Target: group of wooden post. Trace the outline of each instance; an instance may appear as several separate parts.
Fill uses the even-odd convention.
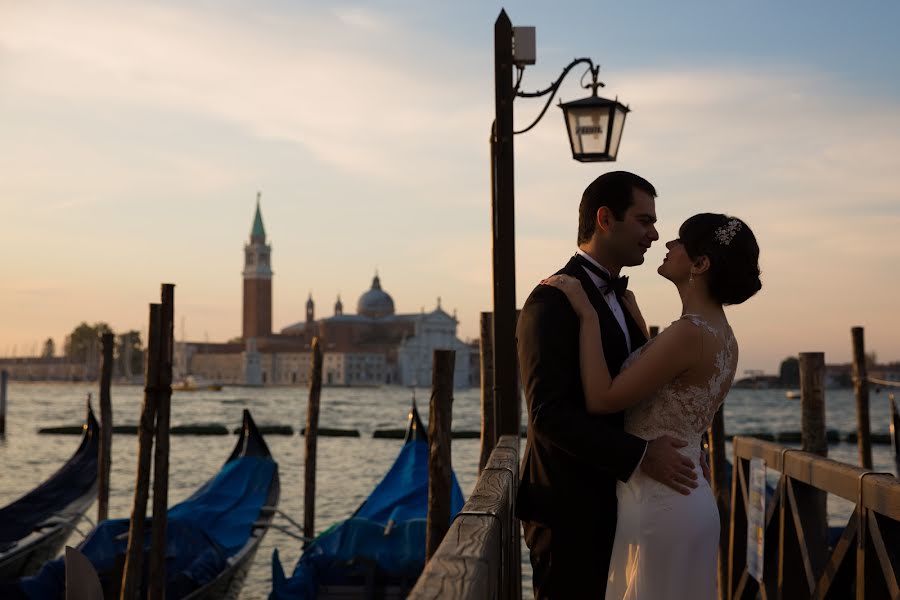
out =
[[[145,391],[138,429],[139,444],[137,474],[120,599],[127,600],[139,597],[142,586],[144,531],[150,480],[151,451],[155,440],[153,486],[152,529],[147,587],[149,600],[160,600],[164,599],[166,581],[165,556],[167,517],[170,412],[174,334],[174,284],[162,284],[161,304],[151,304],[149,314],[148,353],[145,381]]]
[[[147,588],[149,600],[163,600],[165,593],[165,556],[168,497],[169,436],[173,352],[174,284],[162,284],[161,304],[150,304],[149,319],[148,352],[145,374],[145,391],[138,429],[138,460],[134,499],[131,514],[124,570],[121,582],[120,595],[121,600],[131,600],[140,596],[142,585],[146,512],[149,494],[151,454],[155,437],[152,520],[152,529]],[[102,334],[102,361],[100,381],[100,433],[98,475],[98,523],[109,517],[112,428],[111,385],[113,365],[114,334]]]

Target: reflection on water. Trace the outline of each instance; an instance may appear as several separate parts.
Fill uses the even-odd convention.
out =
[[[321,396],[320,426],[360,430],[361,438],[318,438],[316,528],[319,532],[353,512],[391,465],[400,447],[400,440],[372,439],[374,429],[404,427],[411,396],[409,389],[398,387],[355,389],[325,387]],[[7,435],[0,438],[0,505],[4,505],[30,490],[53,473],[76,450],[79,437],[36,435],[39,427],[75,424],[83,419],[85,394],[97,391],[94,384],[26,384],[10,381]],[[257,388],[227,387],[222,391],[174,392],[172,403],[172,425],[218,422],[232,429],[240,424],[242,408],[249,407],[257,423],[292,425],[297,432],[306,422],[306,388]],[[234,445],[233,436],[172,436],[171,441],[169,504],[180,502],[217,471]],[[731,433],[799,430],[799,402],[784,400],[783,391],[734,390],[726,404],[726,427]],[[303,514],[303,438],[296,436],[270,436],[266,439],[279,465],[282,488],[280,509],[301,522]],[[136,464],[136,435],[114,435],[110,511],[112,517],[125,517],[130,513]],[[283,562],[290,570],[301,552],[298,541],[272,529],[262,543],[243,590],[242,598],[266,598],[270,587],[272,549],[278,546]],[[475,482],[479,449],[478,439],[453,439],[452,446],[453,465],[464,494],[469,495]],[[849,389],[827,392],[827,426],[845,432],[855,429],[854,403]],[[454,430],[477,430],[480,426],[479,390],[456,390],[453,408]],[[143,391],[140,386],[114,386],[112,392],[115,424],[137,423]],[[888,427],[886,395],[871,395],[871,422],[873,432],[886,432]],[[844,444],[830,447],[830,457],[847,462],[857,460],[856,446]],[[892,471],[888,446],[874,446],[875,470]],[[829,510],[834,518],[849,516],[849,509],[840,502],[829,501]],[[530,597],[530,567],[523,553],[524,597]],[[420,412],[427,423],[429,390],[419,390]]]

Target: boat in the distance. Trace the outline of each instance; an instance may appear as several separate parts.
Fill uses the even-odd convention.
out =
[[[189,375],[171,385],[173,391],[221,391],[223,387],[222,384],[199,380],[193,376]]]
[[[94,501],[97,494],[99,432],[99,425],[88,402],[87,413],[80,445],[67,462],[47,480],[19,499],[0,509],[0,581],[14,580],[35,572],[46,562],[58,555],[69,535]]]
[[[270,600],[333,598],[404,598],[415,584],[424,567],[425,559],[429,446],[426,432],[413,402],[408,419],[407,433],[400,452],[390,470],[351,517],[330,527],[306,546],[290,578],[286,577],[276,549],[273,554],[273,585]],[[454,473],[451,488],[451,518],[462,509],[464,498]]]
[[[235,447],[220,471],[187,499],[168,510],[166,550],[166,598],[198,600],[203,599],[237,598],[256,551],[274,516],[280,493],[278,467],[248,411],[244,409],[243,426]],[[76,547],[90,562],[98,575],[106,598],[118,598],[130,523],[128,518],[103,521]],[[64,597],[65,577],[64,559],[60,558],[44,565],[39,573],[4,587],[0,584],[0,598],[27,598],[31,600],[55,600]],[[148,518],[145,525],[144,570],[141,598],[146,597],[147,569],[152,519]]]

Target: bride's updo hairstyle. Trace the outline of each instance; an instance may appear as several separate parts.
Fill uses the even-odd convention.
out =
[[[759,249],[755,236],[748,226],[741,220],[724,214],[702,213],[691,217],[682,224],[679,230],[679,237],[689,257],[695,259],[706,255],[710,262],[707,282],[709,291],[714,299],[726,305],[742,303],[761,289],[760,271],[758,262]]]

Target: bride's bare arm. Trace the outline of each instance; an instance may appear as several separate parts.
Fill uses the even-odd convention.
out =
[[[596,414],[619,412],[641,401],[693,365],[700,356],[701,342],[699,330],[686,321],[678,321],[659,335],[632,366],[614,379],[610,376],[602,346],[602,336],[597,315],[579,281],[575,278],[563,275],[555,275],[541,282],[564,291],[580,320],[579,363],[587,411]]]

